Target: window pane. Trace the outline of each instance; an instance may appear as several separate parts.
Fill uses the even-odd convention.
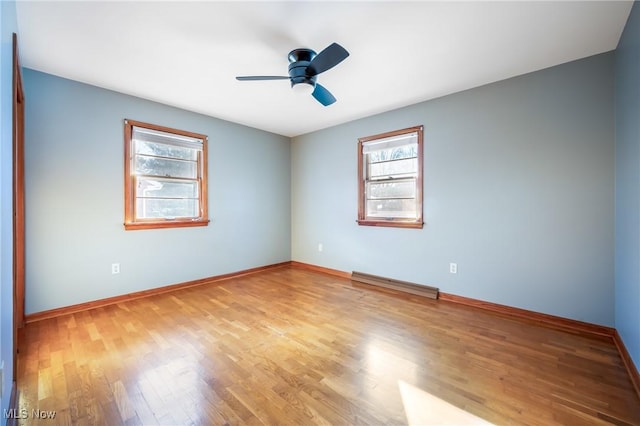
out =
[[[401,198],[415,198],[416,194],[416,188],[415,179],[407,180],[388,182],[367,182],[366,186],[367,199]]]
[[[136,201],[136,219],[143,219],[163,218],[167,219],[178,218],[199,217],[199,207],[197,199],[168,199],[146,198],[138,198]]]
[[[138,174],[169,177],[192,178],[197,178],[197,162],[178,160],[174,160],[154,157],[150,157],[142,155],[136,155],[135,160],[135,173]]]
[[[199,194],[198,181],[173,181],[164,179],[142,178],[138,178],[137,197],[144,197],[167,198],[198,198]]]
[[[413,219],[417,218],[417,208],[415,199],[383,199],[381,200],[369,200],[366,202],[367,214],[368,217],[384,218],[394,218]]]
[[[408,159],[404,159],[370,164],[369,173],[370,173],[369,178],[373,180],[391,177],[397,177],[412,176],[416,174],[417,172],[418,163],[417,158],[412,158]]]
[[[135,153],[154,156],[169,157],[180,159],[195,161],[197,160],[197,150],[179,146],[174,146],[166,144],[135,140]]]
[[[132,126],[132,140],[137,141],[141,141],[153,143],[167,144],[185,147],[192,149],[201,149],[204,144],[204,138],[200,138],[187,135],[180,131],[172,132],[168,132],[161,130],[148,127]]]
[[[368,152],[384,150],[404,146],[414,145],[418,144],[419,134],[416,130],[408,133],[403,133],[396,135],[380,137],[363,142],[363,152],[368,153]]]
[[[417,157],[417,144],[410,144],[393,148],[373,151],[369,152],[369,162],[376,162],[394,160],[400,159]]]

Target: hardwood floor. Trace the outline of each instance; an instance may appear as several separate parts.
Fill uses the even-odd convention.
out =
[[[448,302],[405,296],[352,283],[347,279],[296,268],[287,267],[28,324],[22,336],[18,364],[19,424],[135,425],[230,424],[425,424],[431,422],[463,424],[468,419],[503,425],[599,425],[603,424],[640,425],[640,402],[611,339],[586,337]],[[36,419],[54,411],[55,420]]]

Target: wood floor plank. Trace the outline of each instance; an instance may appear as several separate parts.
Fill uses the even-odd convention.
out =
[[[85,425],[267,424],[326,425],[363,424],[407,424],[413,419],[444,422],[470,416],[495,424],[528,425],[578,424],[585,425],[640,425],[640,403],[613,340],[549,328],[540,324],[445,301],[432,300],[359,285],[347,279],[298,268],[280,268],[215,283],[205,284],[29,323],[21,336],[18,363],[18,406],[30,414],[19,425],[43,424],[32,415],[33,410],[56,411],[56,424]]]

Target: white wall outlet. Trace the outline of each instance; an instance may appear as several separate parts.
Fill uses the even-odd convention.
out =
[[[457,263],[450,263],[449,266],[449,272],[452,274],[457,274]]]
[[[112,274],[119,274],[120,272],[120,264],[118,263],[113,263],[111,266],[111,270]]]
[[[318,245],[318,251],[321,252],[323,251],[323,245],[324,244],[320,243]]]

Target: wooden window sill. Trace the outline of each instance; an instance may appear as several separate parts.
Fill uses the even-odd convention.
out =
[[[194,221],[188,220],[190,221],[173,221],[151,222],[124,223],[125,230],[132,230],[153,229],[170,228],[193,227],[204,226],[208,226],[210,220],[198,220]]]
[[[357,223],[362,226],[371,226],[390,227],[405,228],[422,229],[424,224],[423,222],[415,222],[395,220],[376,220],[366,219],[364,220],[357,220]]]

